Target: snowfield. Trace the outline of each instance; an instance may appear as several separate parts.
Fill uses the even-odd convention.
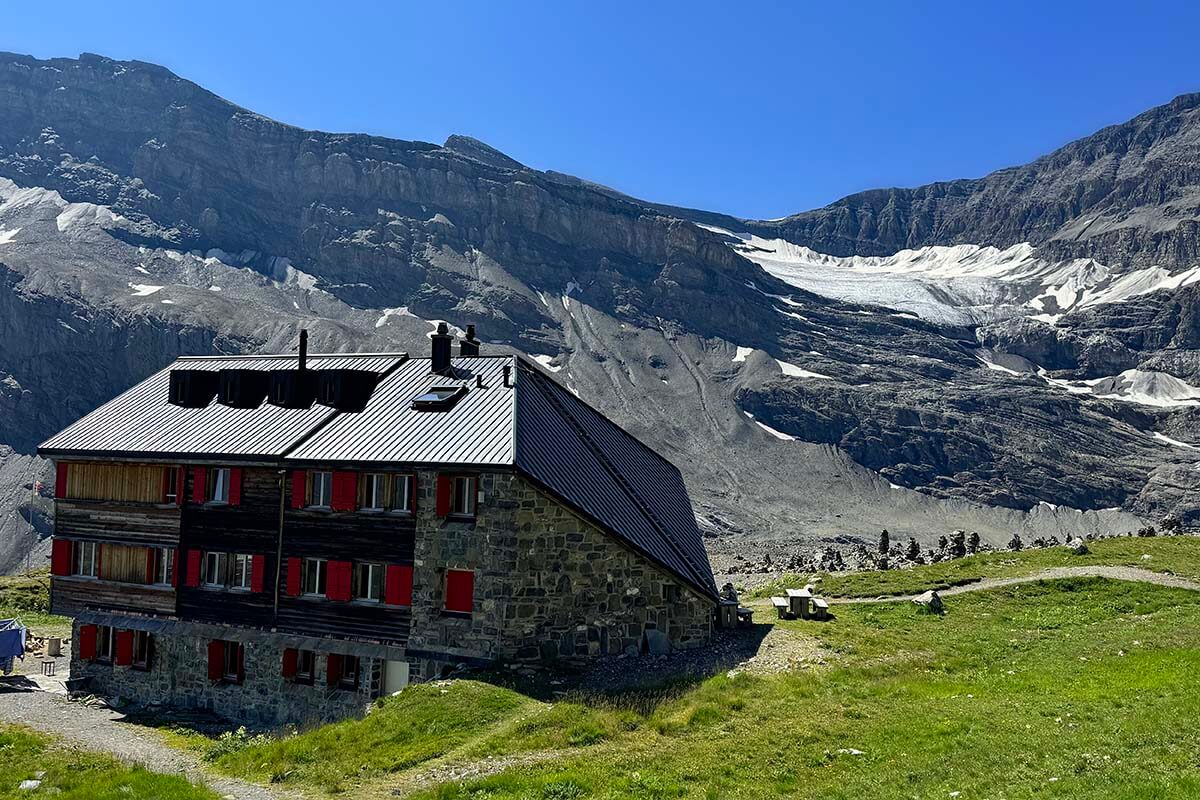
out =
[[[902,251],[887,257],[840,257],[827,255],[782,239],[769,239],[703,224],[699,226],[724,237],[730,247],[780,280],[816,294],[848,302],[882,306],[940,324],[975,325],[1022,315],[1052,324],[1065,314],[1106,303],[1117,303],[1139,295],[1200,282],[1200,265],[1174,273],[1156,265],[1122,273],[1090,258],[1054,262],[1041,259],[1032,245],[1025,243],[1003,249],[972,244],[927,247]]]

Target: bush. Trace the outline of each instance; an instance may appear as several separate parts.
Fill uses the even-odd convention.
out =
[[[203,756],[204,761],[214,762],[224,756],[233,754],[250,747],[266,745],[270,742],[270,737],[262,734],[249,734],[243,725],[235,731],[227,731],[223,733],[208,747]]]

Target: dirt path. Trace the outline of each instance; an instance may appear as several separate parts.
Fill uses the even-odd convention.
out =
[[[182,774],[195,783],[203,783],[223,797],[238,800],[271,800],[302,796],[297,794],[278,794],[266,788],[234,779],[217,776],[207,771],[192,754],[172,748],[161,740],[154,730],[126,722],[122,714],[109,709],[68,702],[64,696],[41,691],[0,692],[0,721],[25,725],[41,732],[61,738],[65,743],[89,750],[106,753],[128,763],[135,763],[155,772],[170,774]]]
[[[1090,566],[1056,567],[1023,576],[1000,578],[985,578],[973,583],[938,590],[939,596],[947,596],[987,590],[1012,585],[1048,580],[1078,577],[1099,577],[1116,580],[1147,583],[1174,588],[1200,591],[1200,583],[1176,576],[1135,567],[1094,565]],[[917,594],[868,598],[829,598],[830,604],[870,603],[887,603],[913,600]]]

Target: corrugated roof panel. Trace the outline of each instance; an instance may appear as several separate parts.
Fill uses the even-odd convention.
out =
[[[379,384],[363,412],[343,413],[289,454],[288,460],[353,462],[506,465],[513,464],[513,388],[503,386],[503,366],[513,364],[512,358],[472,357],[453,359],[454,379],[431,373],[429,359],[415,359],[404,364]],[[466,394],[447,410],[413,410],[412,400],[437,386],[465,386]]]
[[[75,453],[97,455],[120,453],[127,456],[201,456],[205,457],[278,458],[317,425],[339,412],[317,403],[306,409],[288,409],[265,403],[256,408],[234,408],[214,402],[203,408],[181,407],[168,403],[170,372],[174,369],[243,369],[270,370],[296,367],[296,357],[238,357],[221,358],[183,357],[43,442],[39,449],[49,454]],[[308,365],[312,370],[354,368],[383,372],[405,359],[402,354],[387,356],[309,356]]]
[[[532,366],[522,361],[519,368],[517,415],[517,466],[536,480],[710,596],[716,596],[716,585],[681,475],[675,467]]]

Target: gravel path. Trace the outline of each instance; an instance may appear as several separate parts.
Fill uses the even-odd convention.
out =
[[[0,721],[21,724],[42,732],[59,737],[67,743],[86,749],[110,754],[127,763],[135,763],[156,772],[168,774],[183,774],[192,782],[205,784],[222,796],[239,800],[272,800],[300,795],[277,794],[263,787],[237,780],[214,775],[206,770],[192,754],[175,749],[161,741],[155,731],[125,721],[121,713],[105,708],[67,701],[66,696],[40,691],[0,692]]]
[[[947,596],[987,590],[1011,585],[1049,580],[1078,577],[1101,577],[1116,580],[1147,583],[1169,587],[1200,591],[1200,583],[1173,575],[1135,567],[1121,566],[1102,566],[1098,565],[1049,568],[1029,575],[1004,578],[986,578],[973,583],[938,590],[939,596]],[[869,603],[882,603],[911,601],[917,594],[869,598],[829,598],[830,604]]]

